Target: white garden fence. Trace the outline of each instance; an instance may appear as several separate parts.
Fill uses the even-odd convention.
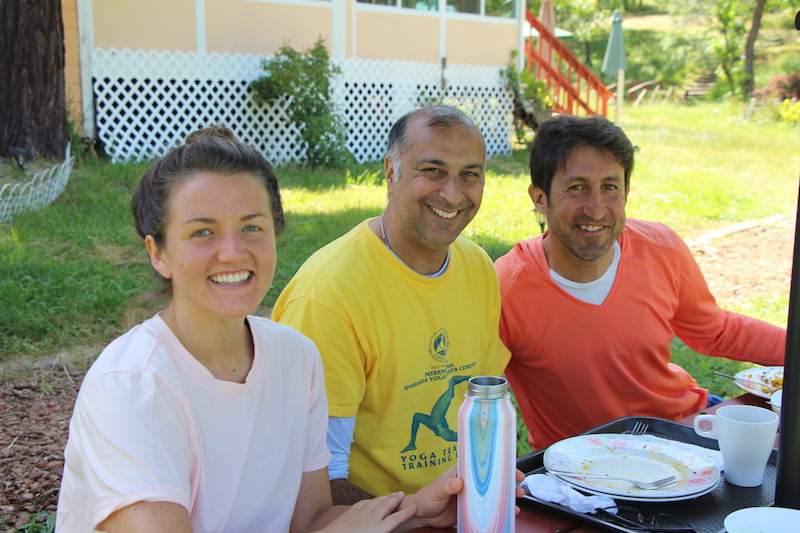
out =
[[[70,177],[74,161],[69,143],[66,148],[64,161],[48,169],[41,170],[28,180],[14,183],[10,183],[0,186],[0,223],[10,222],[14,215],[24,211],[41,209],[54,201],[63,191]]]
[[[227,125],[244,141],[260,149],[270,161],[276,164],[304,159],[305,146],[299,134],[301,126],[289,122],[285,102],[263,107],[255,106],[248,91],[249,83],[261,75],[261,56],[253,55],[110,49],[95,49],[92,57],[93,81],[98,135],[114,161],[149,159],[180,143],[190,131],[215,123]],[[430,101],[443,101],[460,107],[475,120],[486,138],[489,155],[509,153],[512,130],[512,99],[500,78],[499,67],[448,65],[444,77],[439,64],[393,61],[345,60],[337,63],[343,71],[332,84],[334,101],[347,126],[347,147],[359,162],[381,159],[384,153],[386,138],[391,124],[404,113]]]

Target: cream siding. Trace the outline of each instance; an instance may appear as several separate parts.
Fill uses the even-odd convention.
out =
[[[208,52],[272,54],[285,44],[299,50],[308,49],[321,37],[325,40],[330,53],[331,31],[331,7],[328,2],[318,5],[297,4],[297,5],[236,0],[206,0],[206,12],[207,30],[206,43]]]
[[[96,48],[124,48],[158,50],[194,51],[196,47],[195,14],[195,0],[93,0],[94,36]]]
[[[363,59],[401,60],[425,62],[439,62],[439,16],[405,15],[400,9],[384,12],[363,10],[357,12],[357,58]]]
[[[332,54],[332,47],[335,1],[310,0],[62,0],[65,38],[65,91],[72,119],[80,125],[82,104],[88,129],[93,121],[92,101],[82,102],[81,91],[82,76],[86,94],[90,94],[89,72],[81,72],[81,52],[86,63],[91,62],[91,48],[196,51],[215,53],[238,53],[271,55],[284,45],[305,51],[321,37]],[[519,20],[428,12],[361,4],[353,0],[339,0],[337,23],[339,53],[349,58],[439,63],[442,54],[450,65],[461,64],[505,66],[510,62],[510,52],[519,46],[521,24]],[[88,23],[92,29],[86,35],[90,46],[81,50],[77,11],[81,8],[81,24]],[[197,13],[197,5],[204,11]]]
[[[518,26],[514,18],[501,21],[466,20],[449,18],[447,22],[447,31],[446,52],[448,64],[496,65],[500,66],[509,64],[511,60],[511,51],[516,50],[518,38]]]

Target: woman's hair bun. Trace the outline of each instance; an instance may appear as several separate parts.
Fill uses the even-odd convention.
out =
[[[193,132],[186,137],[185,144],[190,144],[202,139],[209,138],[219,138],[234,142],[239,141],[232,130],[224,126],[216,124]]]

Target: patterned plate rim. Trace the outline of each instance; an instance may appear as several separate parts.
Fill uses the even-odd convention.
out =
[[[709,479],[708,484],[700,486],[696,490],[685,487],[680,491],[651,496],[644,495],[640,492],[632,495],[625,491],[612,489],[608,491],[584,484],[575,479],[568,476],[557,476],[572,486],[592,493],[623,498],[634,498],[646,501],[654,501],[664,499],[683,498],[687,496],[697,496],[707,492],[709,488],[717,486],[721,478],[721,472],[719,466],[715,464],[709,464],[708,468],[713,468],[713,473]],[[545,452],[543,459],[543,466],[547,469],[553,466],[552,455],[558,453],[564,454],[558,447],[577,444],[590,439],[616,439],[621,438],[636,441],[636,436],[621,434],[585,434],[562,440],[550,446]],[[681,464],[691,472],[698,473],[687,464],[674,457],[669,458],[675,462]],[[643,449],[631,448],[632,452],[646,451]],[[653,451],[656,455],[665,455],[664,453]],[[683,453],[689,453],[684,448]],[[661,438],[665,441],[671,440]]]

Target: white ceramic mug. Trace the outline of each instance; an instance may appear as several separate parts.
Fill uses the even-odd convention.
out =
[[[774,412],[760,407],[741,405],[722,406],[712,415],[697,415],[694,420],[694,430],[701,436],[718,440],[720,450],[723,458],[725,479],[732,484],[744,487],[754,487],[762,484],[766,465],[772,450],[777,431],[779,418]],[[702,422],[710,423],[710,429],[701,429]]]

